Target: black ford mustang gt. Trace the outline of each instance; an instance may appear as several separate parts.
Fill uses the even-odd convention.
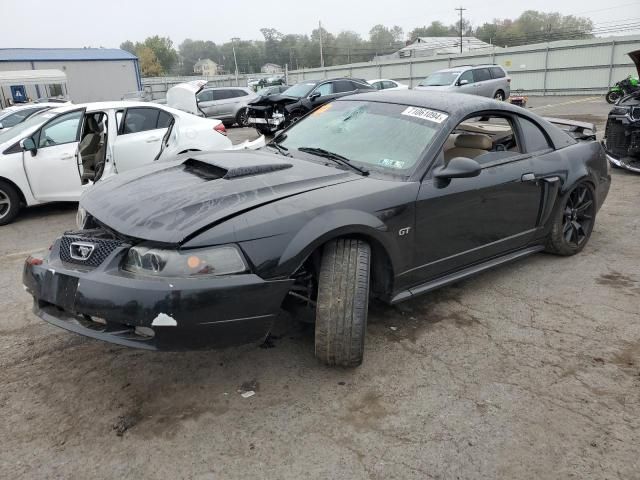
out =
[[[112,177],[94,186],[80,201],[79,230],[68,232],[56,240],[46,258],[28,257],[22,280],[35,300],[35,313],[50,323],[81,334],[119,344],[150,349],[182,349],[256,342],[266,337],[281,308],[315,315],[315,354],[324,364],[354,366],[362,362],[369,299],[373,296],[393,304],[501,264],[541,251],[570,256],[585,247],[610,184],[608,165],[600,143],[576,140],[544,119],[517,107],[475,96],[395,91],[345,97],[319,108],[280,135],[263,150],[189,154],[174,161],[160,163]]]

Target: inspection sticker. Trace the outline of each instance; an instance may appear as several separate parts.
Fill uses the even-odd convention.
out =
[[[401,114],[435,122],[437,123],[441,123],[447,119],[448,115],[440,112],[424,108],[416,107],[407,107]]]

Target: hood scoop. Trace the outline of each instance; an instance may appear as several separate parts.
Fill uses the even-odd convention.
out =
[[[283,162],[269,163],[244,164],[239,162],[235,165],[230,165],[228,162],[224,167],[212,162],[199,160],[191,158],[182,163],[185,171],[201,178],[206,181],[221,179],[225,179],[229,180],[243,177],[260,175],[286,169],[291,168],[292,164]]]

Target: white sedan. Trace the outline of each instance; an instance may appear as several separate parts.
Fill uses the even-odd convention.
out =
[[[409,89],[409,86],[393,80],[387,79],[375,79],[373,80],[369,80],[368,83],[378,90],[405,90]]]
[[[28,206],[59,201],[78,201],[83,191],[102,178],[159,160],[167,159],[186,151],[206,151],[236,148],[253,148],[254,144],[233,147],[220,120],[202,118],[166,106],[140,102],[118,101],[63,106],[38,113],[7,131],[0,131],[0,226],[9,223],[16,217],[22,205]]]

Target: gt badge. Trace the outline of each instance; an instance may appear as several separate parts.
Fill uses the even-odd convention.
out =
[[[401,229],[398,231],[399,236],[404,236],[408,234],[410,232],[411,228],[412,227],[405,227]]]

